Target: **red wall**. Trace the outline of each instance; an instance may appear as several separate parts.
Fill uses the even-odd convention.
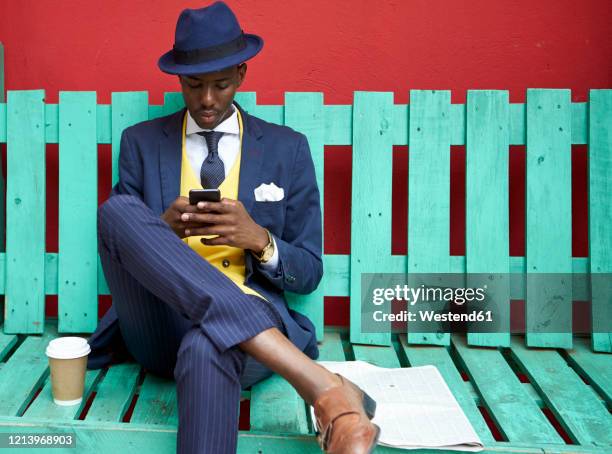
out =
[[[257,91],[260,103],[282,104],[284,91],[324,91],[326,103],[351,103],[354,90],[394,91],[396,103],[407,103],[409,89],[451,89],[453,103],[464,103],[467,89],[509,89],[511,102],[524,102],[526,88],[571,88],[573,101],[587,101],[588,89],[612,87],[612,3],[608,0],[570,0],[460,1],[424,0],[266,1],[228,0],[246,32],[260,34],[265,40],[264,50],[250,62],[244,90]],[[178,91],[177,78],[161,73],[156,66],[158,57],[172,46],[175,22],[181,9],[201,7],[206,2],[158,0],[111,0],[95,2],[34,0],[20,1],[0,1],[0,39],[5,45],[6,89],[46,89],[48,102],[57,102],[59,90],[97,90],[100,103],[109,103],[111,91],[149,90],[151,103],[162,103],[163,91]],[[329,213],[325,227],[326,253],[349,253],[350,185],[350,147],[330,147],[326,156],[326,207]],[[587,256],[586,147],[573,147],[574,256]],[[524,147],[511,147],[511,255],[524,255]],[[406,147],[395,148],[393,253],[406,253]],[[48,251],[57,250],[57,146],[48,146]],[[452,215],[461,217],[464,207],[464,149],[456,146],[452,160]],[[108,146],[100,146],[100,192],[103,200],[110,189]],[[327,322],[346,322],[346,299],[330,299]],[[455,222],[451,229],[451,254],[464,254],[464,222]]]

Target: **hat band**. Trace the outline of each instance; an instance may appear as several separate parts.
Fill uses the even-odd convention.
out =
[[[230,41],[214,46],[204,48],[189,50],[179,50],[173,45],[173,55],[176,63],[188,65],[200,63],[222,58],[233,54],[246,48],[247,43],[243,32],[236,38]]]

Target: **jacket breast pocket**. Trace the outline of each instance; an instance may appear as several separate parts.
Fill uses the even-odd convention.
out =
[[[275,231],[281,231],[284,225],[285,213],[285,205],[283,200],[271,202],[269,201],[264,202],[256,201],[254,203],[252,216],[256,222],[262,226]]]

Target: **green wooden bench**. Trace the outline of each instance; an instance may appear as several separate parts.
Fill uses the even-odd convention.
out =
[[[321,360],[365,360],[387,368],[436,364],[489,452],[611,452],[612,443],[612,334],[604,331],[585,338],[562,333],[511,336],[509,332],[454,334],[371,334],[361,332],[361,273],[468,272],[508,273],[515,278],[504,287],[508,309],[501,320],[510,321],[510,299],[525,299],[527,317],[537,322],[543,309],[542,298],[525,285],[526,270],[576,274],[569,296],[557,310],[571,323],[571,300],[591,300],[593,320],[611,317],[611,303],[596,276],[612,272],[612,203],[612,90],[591,90],[588,103],[572,103],[569,90],[528,90],[526,104],[509,104],[508,91],[469,91],[465,105],[451,104],[449,90],[411,90],[409,105],[394,105],[392,93],[355,92],[353,105],[324,105],[322,93],[286,93],[284,105],[257,105],[255,93],[240,93],[237,99],[250,113],[276,123],[287,124],[308,136],[321,191],[323,187],[323,145],[352,145],[351,255],[324,255],[324,279],[316,292],[307,296],[290,295],[291,306],[309,315],[319,329]],[[0,253],[0,292],[5,298],[3,329],[0,338],[0,432],[75,432],[78,452],[175,452],[177,408],[174,382],[145,373],[136,363],[125,363],[103,370],[87,371],[84,402],[80,407],[59,407],[52,403],[45,346],[55,336],[72,333],[86,336],[95,329],[98,317],[98,295],[108,294],[96,250],[97,144],[112,144],[114,182],[121,130],[133,123],[171,113],[183,106],[179,93],[167,93],[163,105],[149,105],[147,92],[113,93],[111,105],[97,104],[95,92],[61,92],[58,104],[45,104],[43,90],[9,91],[6,103],[0,103],[0,143],[7,143],[6,216],[6,252]],[[319,453],[306,405],[284,380],[275,375],[243,394],[250,399],[250,430],[239,433],[239,453]],[[527,145],[526,257],[508,256],[508,145]],[[589,258],[571,257],[571,144],[589,144]],[[391,255],[392,145],[409,145],[409,255]],[[466,145],[466,256],[449,256],[450,145]],[[59,253],[45,252],[45,147],[46,143],[59,143]],[[323,296],[351,296],[350,330],[323,326]],[[44,319],[45,295],[58,295],[58,320]],[[131,404],[134,410],[129,421],[122,422]],[[566,443],[556,425],[570,438]],[[379,447],[376,452],[395,451]]]

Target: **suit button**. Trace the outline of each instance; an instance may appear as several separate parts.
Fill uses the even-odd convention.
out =
[[[229,260],[225,259],[224,259],[222,263],[222,266],[226,268],[229,267],[230,263]]]
[[[293,283],[295,281],[295,277],[291,275],[289,275],[288,277],[287,275],[286,281],[289,283]]]

